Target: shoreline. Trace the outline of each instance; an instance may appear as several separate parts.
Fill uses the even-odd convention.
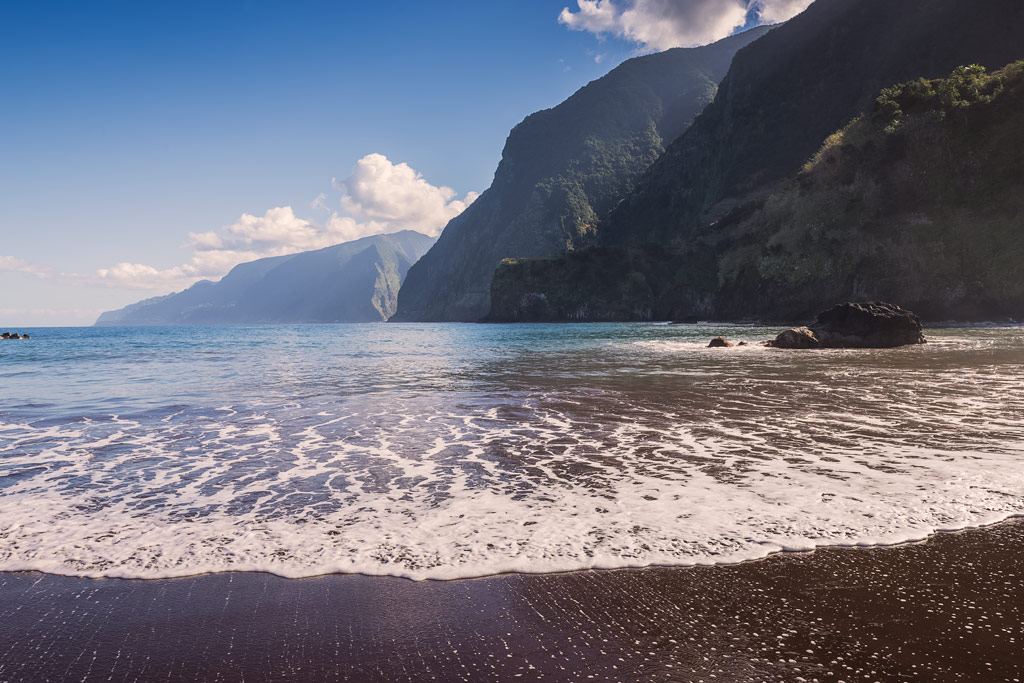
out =
[[[265,575],[288,581],[298,581],[332,577],[356,576],[374,579],[390,579],[419,583],[450,583],[493,579],[511,576],[558,576],[589,572],[643,571],[650,569],[679,570],[698,568],[733,567],[768,561],[777,556],[811,554],[824,550],[863,550],[897,548],[927,543],[939,536],[987,529],[1018,521],[1024,526],[1024,511],[1010,512],[998,519],[967,524],[963,526],[936,529],[921,536],[892,541],[811,544],[808,548],[783,548],[772,550],[761,556],[735,560],[712,561],[696,560],[692,562],[667,563],[625,564],[614,566],[593,566],[563,569],[533,571],[521,569],[511,569],[492,573],[450,577],[415,577],[407,573],[387,573],[332,571],[311,574],[291,575],[266,569],[239,568],[209,569],[176,575],[145,576],[128,574],[113,574],[66,573],[34,568],[16,569],[0,569],[0,574],[34,574],[72,579],[147,582],[169,581],[227,574],[232,575]]]
[[[807,319],[789,320],[774,320],[693,320],[685,321],[663,320],[559,320],[530,322],[522,321],[493,321],[485,320],[469,321],[374,321],[352,322],[336,321],[223,323],[219,324],[104,324],[51,326],[41,325],[10,325],[6,327],[33,330],[62,329],[128,329],[169,328],[174,329],[205,328],[290,327],[344,325],[527,325],[581,325],[624,324],[711,327],[793,327],[807,324]],[[989,328],[1015,328],[1024,327],[1024,321],[1007,320],[921,320],[924,329]]]
[[[576,571],[556,574],[504,574],[469,580],[415,582],[399,578],[341,574],[290,580],[267,574],[230,572],[164,580],[82,579],[32,572],[0,573],[0,644],[0,679],[6,683],[63,678],[79,680],[278,680],[289,678],[317,681],[522,680],[825,681],[1020,681],[1024,676],[1024,581],[1024,518],[1017,517],[990,526],[936,534],[923,541],[883,547],[828,547],[809,552],[784,552],[759,560],[729,565]]]

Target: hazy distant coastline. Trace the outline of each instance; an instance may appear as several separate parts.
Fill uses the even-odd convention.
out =
[[[384,321],[396,310],[398,292],[410,267],[429,249],[436,239],[413,231],[402,232],[372,236],[313,251],[262,259],[236,266],[218,282],[202,281],[182,292],[144,300],[119,310],[103,313],[96,322],[96,326],[133,325],[199,325]]]

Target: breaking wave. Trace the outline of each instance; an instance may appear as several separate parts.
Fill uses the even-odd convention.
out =
[[[950,330],[920,349],[794,353],[756,347],[704,350],[708,329],[642,326],[493,326],[463,329],[455,346],[422,341],[439,328],[403,326],[382,342],[356,330],[339,338],[314,329],[298,358],[285,341],[246,358],[212,340],[190,352],[194,365],[169,380],[162,362],[134,379],[163,384],[145,399],[120,392],[115,411],[103,408],[137,353],[114,345],[71,381],[63,400],[52,382],[31,384],[63,361],[53,357],[16,359],[7,379],[43,388],[15,409],[0,412],[0,570],[37,570],[68,575],[153,578],[232,570],[266,571],[289,577],[348,572],[447,580],[501,573],[736,562],[783,550],[842,544],[889,544],[922,538],[938,530],[987,524],[1024,512],[1024,358],[1022,330]],[[227,375],[204,381],[202,369],[214,361]],[[730,327],[728,335],[758,339],[763,331]],[[397,366],[419,375],[411,382],[387,376]],[[83,406],[82,387],[87,380],[102,385]],[[268,376],[287,356],[292,371]],[[324,370],[325,353],[338,362]]]

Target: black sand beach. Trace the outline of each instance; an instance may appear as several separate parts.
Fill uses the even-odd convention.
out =
[[[937,536],[925,543],[889,548],[828,548],[811,553],[785,554],[742,565],[585,572],[555,575],[507,575],[475,580],[419,583],[398,579],[345,575],[293,580],[262,574],[218,574],[171,580],[90,580],[30,573],[0,574],[0,681],[7,683],[50,681],[475,681],[498,680],[664,681],[1020,681],[1024,671],[1024,519],[993,527]]]

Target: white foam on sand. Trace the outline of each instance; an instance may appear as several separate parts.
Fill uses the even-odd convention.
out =
[[[684,367],[665,391],[591,390],[529,392],[385,394],[275,406],[219,406],[215,410],[61,423],[0,424],[0,570],[32,570],[91,577],[161,578],[220,571],[267,571],[291,578],[347,571],[425,579],[452,579],[501,573],[739,562],[786,550],[805,550],[824,545],[894,544],[923,538],[935,532],[992,523],[1024,512],[1024,383],[1020,364],[879,369],[835,354],[789,374],[749,372],[735,359],[689,380]],[[720,353],[662,343],[665,353]],[[789,363],[780,356],[763,355],[763,363]]]

